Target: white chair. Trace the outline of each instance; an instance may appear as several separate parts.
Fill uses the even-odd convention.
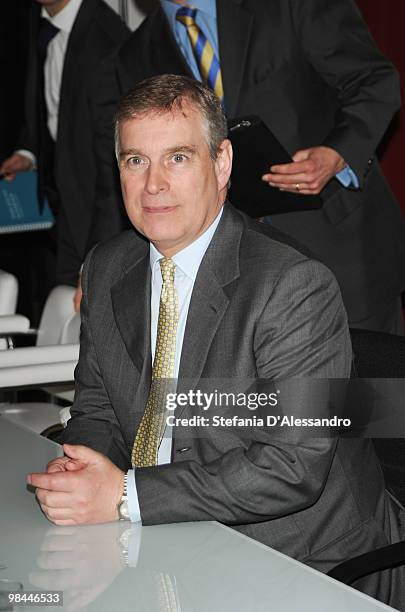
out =
[[[18,294],[18,282],[15,276],[5,271],[0,270],[0,320],[5,316],[14,314],[16,309]],[[8,348],[8,344],[6,338],[0,338],[0,349]],[[2,330],[2,327],[0,323],[0,334]]]
[[[20,348],[0,352],[0,388],[10,389],[25,386],[40,386],[52,397],[72,402],[74,394],[73,387],[73,371],[78,359],[79,347],[80,316],[75,313],[73,303],[74,287],[60,286],[52,290],[45,304],[37,333],[36,346]],[[23,424],[34,431],[40,432],[47,427],[59,422],[60,406],[46,402],[25,402],[16,404],[6,403],[0,404],[0,415]],[[45,386],[52,383],[52,387]],[[31,329],[26,333],[32,333]],[[65,413],[63,420],[67,418]]]
[[[74,380],[74,370],[77,360],[61,362],[31,365],[18,365],[0,368],[0,388],[21,388],[21,386],[41,386]],[[0,404],[0,428],[2,417],[39,434],[51,426],[59,424],[65,425],[70,416],[69,410],[54,404],[45,402],[26,402],[28,403]]]
[[[73,299],[75,291],[73,287],[61,285],[53,289],[49,295],[45,304],[40,320],[37,337],[36,346],[45,346],[79,342],[79,337],[80,318],[74,311]],[[76,320],[79,320],[79,325],[76,327],[71,323]],[[77,337],[68,336],[77,330]]]
[[[13,348],[13,339],[23,336],[36,335],[35,346],[46,346],[79,343],[80,319],[80,315],[74,311],[73,300],[75,289],[68,286],[58,286],[53,289],[49,295],[45,304],[41,317],[38,330],[30,329],[29,321],[26,317],[16,314],[0,315],[0,336],[7,339],[9,348]]]
[[[15,276],[7,272],[0,270],[0,315],[7,315],[15,313],[17,303],[18,293],[18,282]]]
[[[80,319],[80,315],[74,311],[73,298],[75,291],[74,287],[64,286],[58,286],[53,289],[49,295],[45,304],[41,317],[38,330],[29,329],[29,322],[27,318],[21,315],[6,315],[0,316],[0,335],[4,336],[8,335],[10,338],[27,335],[36,335],[35,347],[62,345],[79,343]],[[34,361],[38,362],[38,358]]]

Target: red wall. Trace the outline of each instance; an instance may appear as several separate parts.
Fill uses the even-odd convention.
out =
[[[401,0],[356,0],[359,7],[381,51],[394,63],[400,74],[401,80],[401,92],[403,103],[401,110],[394,119],[380,148],[380,157],[385,175],[397,197],[405,214],[405,27],[405,2]]]

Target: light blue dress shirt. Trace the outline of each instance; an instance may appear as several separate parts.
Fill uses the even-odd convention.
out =
[[[190,41],[188,36],[186,27],[181,23],[176,20],[176,14],[180,7],[180,5],[170,0],[161,0],[161,6],[167,18],[172,31],[178,45],[183,55],[195,78],[201,81],[201,76],[199,72]],[[197,25],[201,28],[211,44],[218,59],[220,62],[216,13],[216,4],[215,0],[190,0],[189,5],[197,9],[196,21]],[[335,176],[344,187],[359,188],[359,181],[357,175],[347,164],[344,169]]]
[[[182,6],[169,0],[161,0],[161,6],[167,18],[176,41],[186,61],[194,76],[197,80],[202,81],[201,76],[195,58],[192,46],[188,36],[186,27],[180,22],[176,20],[176,13]],[[215,1],[209,0],[195,0],[189,3],[192,7],[197,9],[196,22],[212,46],[216,56],[220,62],[218,43],[216,11],[216,5]]]
[[[178,375],[183,341],[189,307],[194,284],[201,262],[214,234],[222,215],[223,208],[206,231],[196,240],[171,258],[176,265],[175,272],[175,284],[179,301],[179,319],[176,336],[175,379]],[[160,297],[163,281],[159,261],[163,256],[151,242],[150,249],[151,283],[151,340],[152,362],[154,358],[157,332]],[[128,507],[132,523],[140,521],[141,517],[135,480],[135,470],[128,470]],[[158,452],[158,465],[165,464],[171,462],[172,433],[167,427]]]

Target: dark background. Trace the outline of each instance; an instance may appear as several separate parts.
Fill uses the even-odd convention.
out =
[[[10,0],[2,2],[0,24],[0,62],[1,78],[0,101],[0,162],[12,153],[20,128],[20,118],[23,112],[24,87],[27,53],[28,16],[32,0]],[[41,264],[41,232],[0,235],[0,267],[16,274],[20,281],[20,294],[18,306],[18,312],[25,314],[31,319],[33,325],[37,325],[42,306],[41,299],[33,297],[44,293],[41,287],[44,283],[44,270]],[[405,3],[400,0],[357,0],[358,5],[380,49],[396,66],[401,76],[401,87],[402,99],[405,100],[405,44],[404,39]],[[379,149],[379,155],[384,172],[405,214],[405,155],[405,111],[404,106],[394,119]]]
[[[405,35],[404,27],[405,19],[405,3],[400,0],[356,0],[380,50],[396,65],[401,77],[401,92],[403,104],[402,108],[393,121],[379,150],[380,158],[384,172],[401,205],[402,209],[405,215],[405,161],[404,157],[405,143]]]

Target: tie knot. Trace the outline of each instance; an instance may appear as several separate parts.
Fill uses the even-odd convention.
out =
[[[197,11],[197,9],[185,6],[180,8],[179,8],[176,14],[176,19],[185,25],[189,25],[194,24]]]
[[[174,283],[175,268],[175,264],[172,259],[165,257],[159,260],[161,270],[162,277],[164,283]]]

